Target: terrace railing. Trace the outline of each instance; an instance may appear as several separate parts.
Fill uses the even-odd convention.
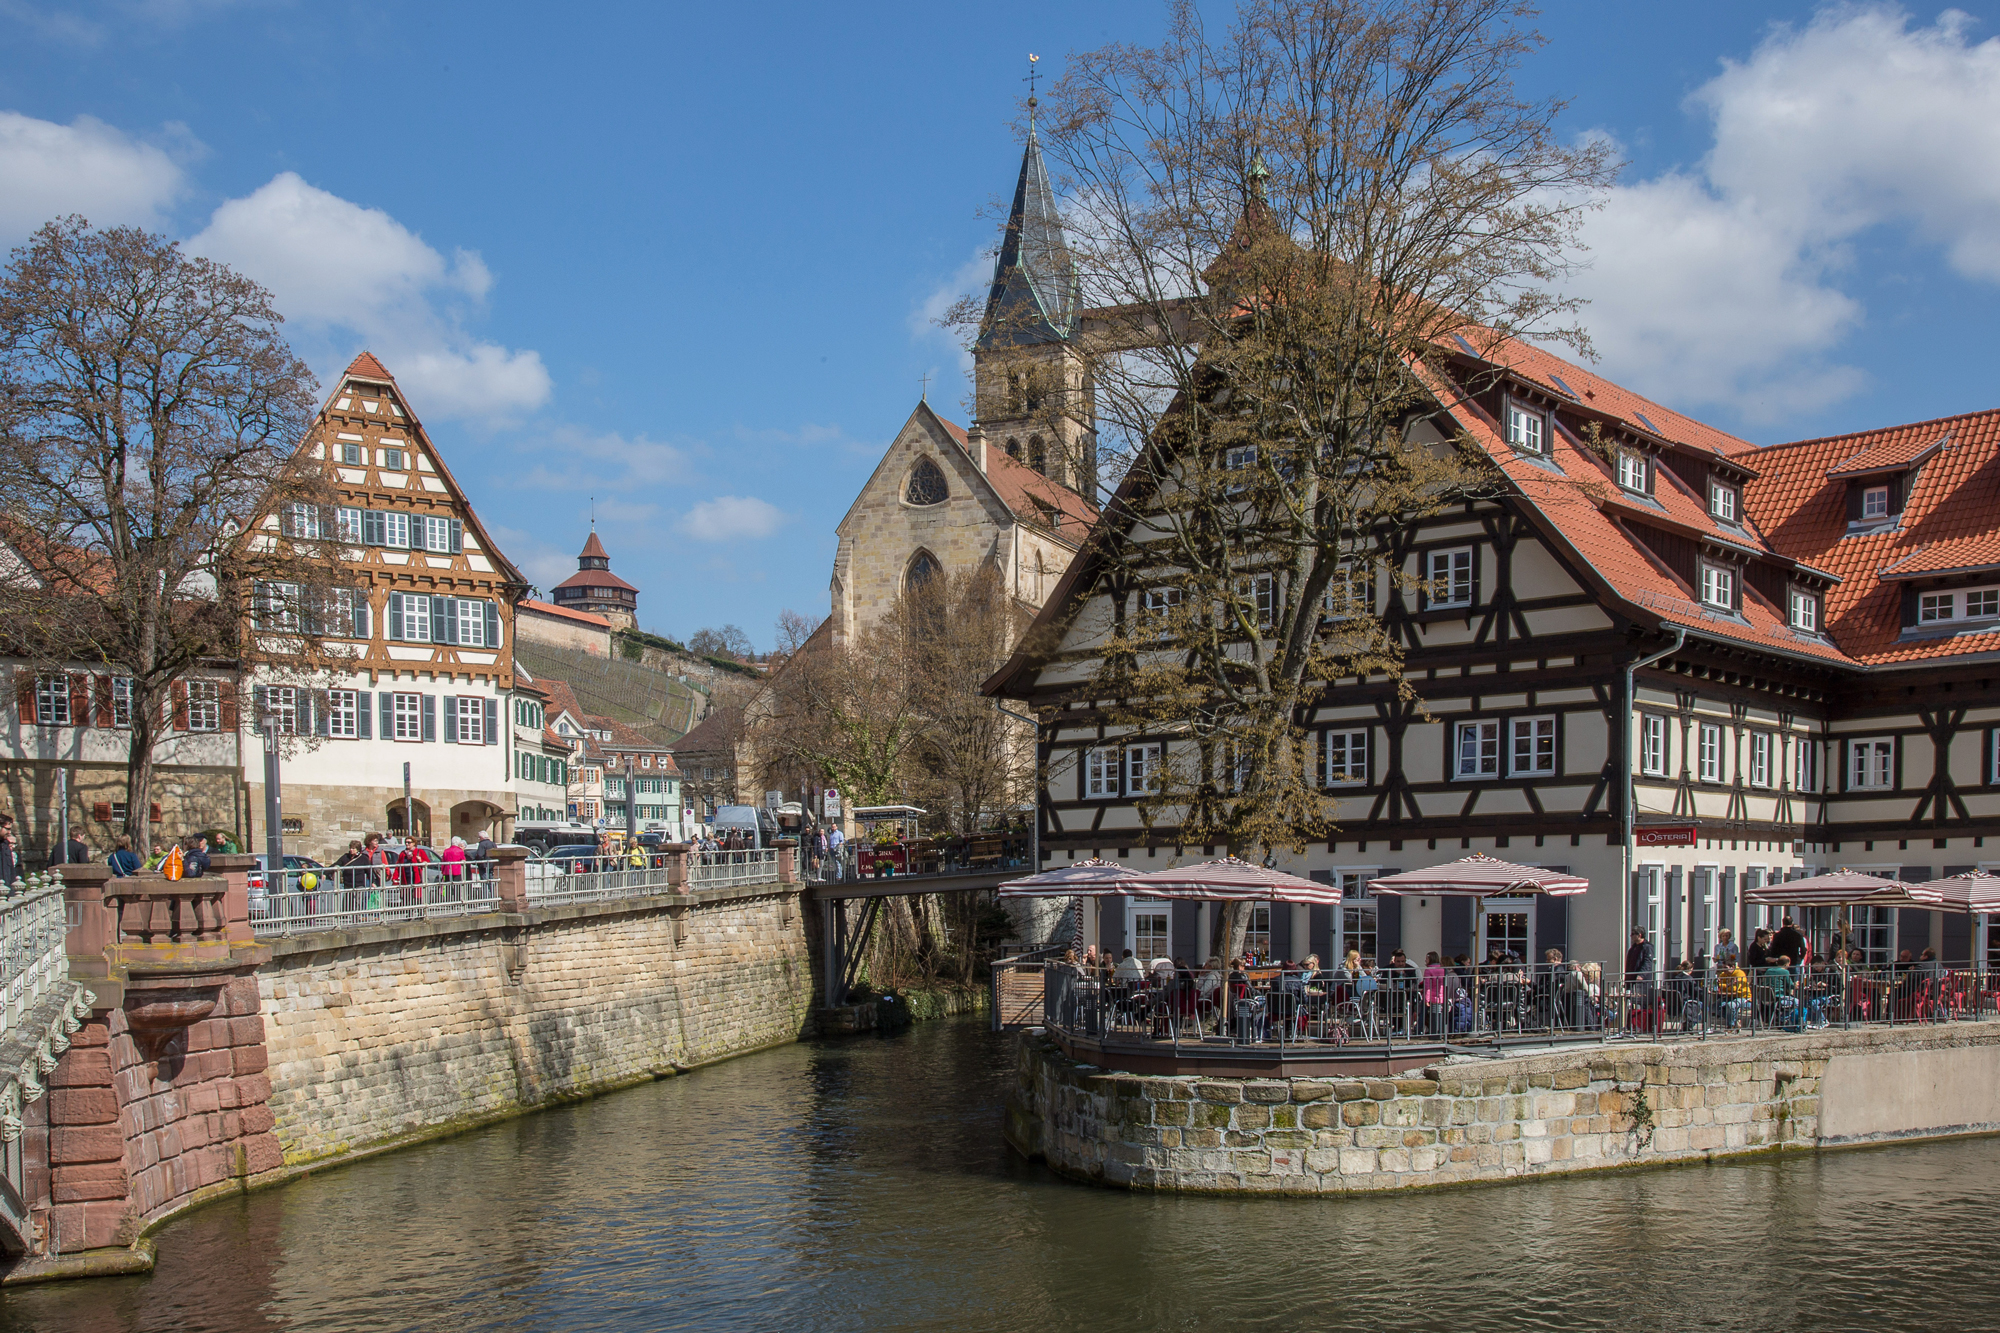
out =
[[[718,888],[778,881],[778,848],[690,853],[689,858],[689,880],[691,888]]]

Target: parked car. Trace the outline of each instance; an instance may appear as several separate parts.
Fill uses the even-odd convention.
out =
[[[561,867],[560,873],[582,874],[609,867],[614,859],[605,857],[596,843],[560,845],[549,850],[545,856],[538,859]]]
[[[263,910],[267,897],[266,881],[269,868],[269,853],[255,853],[256,866],[246,875],[251,911],[258,912]],[[327,869],[323,864],[312,858],[301,855],[286,853],[284,857],[284,870],[293,874],[309,869],[323,876]]]
[[[778,821],[771,811],[758,807],[746,805],[725,805],[718,808],[710,824],[718,838],[733,831],[751,835],[751,845],[760,849],[773,846],[780,833]]]

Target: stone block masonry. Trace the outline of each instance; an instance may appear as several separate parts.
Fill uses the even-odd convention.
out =
[[[809,1020],[812,992],[803,914],[791,886],[767,884],[662,897],[341,931],[270,941],[274,957],[258,971],[276,1134],[288,1167],[323,1163],[632,1083],[798,1038]]]
[[[1773,1151],[2000,1131],[2000,1021],[1677,1044],[1591,1045],[1502,1059],[1457,1059],[1397,1078],[1234,1079],[1123,1074],[1076,1063],[1038,1029],[1021,1034],[1005,1132],[1013,1147],[1065,1174],[1106,1185],[1192,1192],[1316,1195],[1496,1181]]]

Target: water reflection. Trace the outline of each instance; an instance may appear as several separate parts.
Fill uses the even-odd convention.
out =
[[[202,1211],[161,1233],[161,1267],[152,1277],[26,1289],[0,1296],[0,1328],[44,1331],[448,1329],[952,1329],[1079,1327],[1097,1330],[1361,1328],[1435,1329],[1648,1327],[1729,1329],[1988,1326],[2000,1283],[1981,1255],[1989,1207],[1977,1188],[2000,1167],[2000,1142],[1988,1140],[1401,1197],[1314,1201],[1180,1199],[1084,1189],[1017,1162],[999,1146],[996,1122],[1011,1063],[1004,1043],[969,1023],[941,1023],[895,1038],[795,1047],[351,1167]]]

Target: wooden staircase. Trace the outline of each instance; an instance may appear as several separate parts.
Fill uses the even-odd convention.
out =
[[[996,1026],[1000,1029],[1041,1025],[1043,1019],[1044,978],[1042,963],[1003,964],[996,969],[994,980],[994,999]]]

